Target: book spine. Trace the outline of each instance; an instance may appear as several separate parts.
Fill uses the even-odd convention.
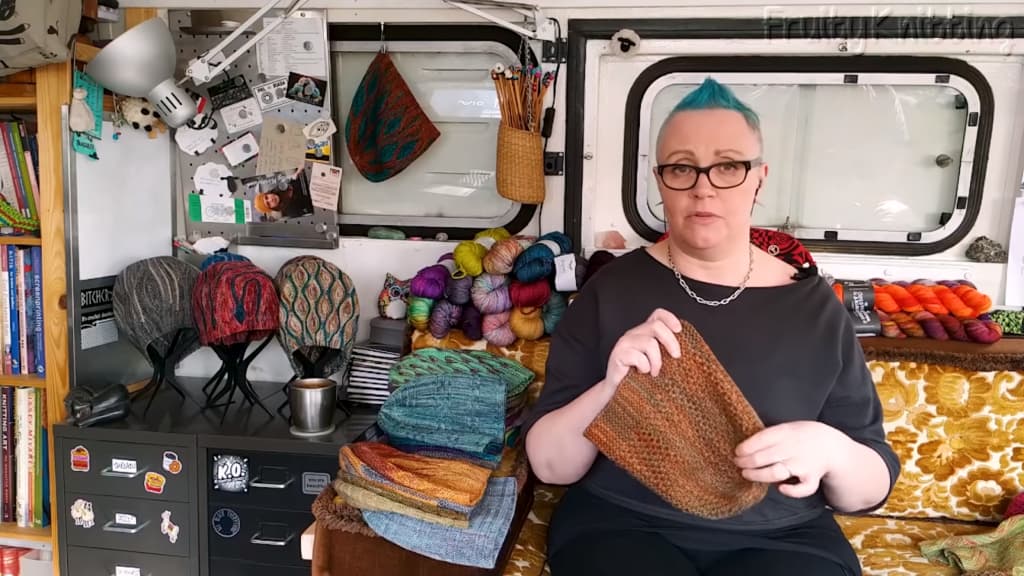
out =
[[[35,346],[36,374],[42,377],[46,375],[45,360],[45,350],[44,327],[42,308],[42,258],[41,247],[36,246],[31,248],[34,263],[33,272],[34,277],[33,284],[35,306],[34,311],[34,332]]]
[[[20,353],[19,320],[17,301],[18,290],[17,281],[18,276],[17,263],[17,254],[18,250],[15,246],[9,245],[7,253],[8,255],[8,302],[11,330],[11,374],[17,375],[21,374]]]

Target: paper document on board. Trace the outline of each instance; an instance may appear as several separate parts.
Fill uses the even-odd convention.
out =
[[[257,44],[257,61],[259,69],[267,78],[286,76],[291,72],[323,79],[327,78],[327,52],[323,19],[315,17],[291,17],[275,28]],[[262,26],[266,27],[274,23],[279,18],[264,18]]]

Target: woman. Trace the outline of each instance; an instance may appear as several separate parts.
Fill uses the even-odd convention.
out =
[[[591,278],[568,310],[552,338],[545,387],[525,423],[526,448],[533,471],[543,483],[571,484],[550,525],[548,558],[554,576],[642,574],[646,576],[805,575],[861,575],[858,559],[829,510],[851,513],[871,510],[883,505],[899,473],[899,462],[884,436],[881,406],[850,318],[826,282],[817,274],[798,269],[753,246],[750,240],[752,208],[769,170],[761,159],[762,140],[757,115],[725,87],[709,79],[675,108],[659,132],[655,169],[669,230],[667,239],[619,257]],[[708,520],[677,510],[604,456],[582,433],[611,399],[628,370],[658,375],[665,353],[678,356],[679,317],[697,329],[759,415],[766,428],[737,445],[734,463],[748,480],[770,484],[765,500],[733,518]]]

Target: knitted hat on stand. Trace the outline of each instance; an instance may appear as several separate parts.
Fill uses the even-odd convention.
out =
[[[279,304],[277,291],[270,276],[251,262],[234,261],[215,263],[199,274],[193,293],[192,308],[202,345],[228,345],[261,340],[273,334],[279,327]]]
[[[206,257],[200,264],[200,271],[205,271],[210,266],[219,262],[228,262],[232,261],[251,262],[248,258],[242,255],[235,253],[225,251],[221,252],[216,252]]]
[[[184,330],[179,338],[177,346],[182,359],[199,348],[198,338],[192,312],[192,293],[200,271],[186,262],[170,256],[159,256],[134,262],[123,269],[115,281],[113,289],[113,313],[119,331],[126,336],[129,342],[149,359],[147,349],[151,344],[162,357],[166,356],[174,336],[180,329]]]
[[[293,258],[284,264],[275,277],[280,299],[280,318],[277,339],[297,375],[327,377],[339,371],[349,361],[357,333],[360,309],[356,290],[350,277],[333,264],[317,257],[305,255]],[[329,351],[336,351],[335,356],[322,365],[322,372],[316,375],[306,374],[295,353],[299,352],[313,364]]]
[[[427,116],[387,53],[379,52],[369,66],[353,97],[345,128],[348,152],[355,166],[366,179],[372,182],[381,182],[398,174],[425,152],[441,134]]]

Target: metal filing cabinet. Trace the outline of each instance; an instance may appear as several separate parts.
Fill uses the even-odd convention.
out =
[[[64,552],[60,555],[62,576],[134,576],[199,576],[196,508],[195,436],[111,430],[101,427],[81,429],[63,425],[55,427],[58,493],[59,537]]]
[[[375,409],[357,409],[349,417],[338,411],[334,433],[312,439],[291,436],[287,421],[278,415],[270,416],[242,402],[229,409],[222,421],[220,409],[202,410],[201,382],[182,378],[188,396],[184,401],[171,390],[162,390],[146,416],[143,410],[147,400],[136,401],[128,418],[83,429],[64,423],[54,426],[57,472],[57,518],[62,576],[309,576],[312,563],[301,559],[300,534],[313,522],[312,501],[337,474],[339,446],[375,436]],[[272,395],[263,402],[274,406],[284,398]]]

